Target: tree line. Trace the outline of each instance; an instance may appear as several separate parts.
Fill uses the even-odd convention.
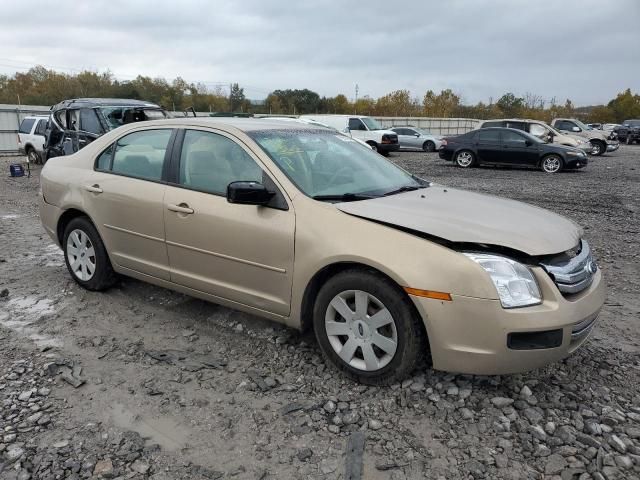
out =
[[[562,103],[530,93],[519,96],[507,92],[495,101],[481,102],[474,105],[465,104],[460,95],[447,88],[437,93],[430,89],[421,97],[413,96],[409,90],[396,90],[378,98],[366,96],[351,102],[343,93],[329,98],[308,89],[278,89],[270,93],[264,101],[249,101],[238,83],[230,84],[228,91],[219,87],[211,88],[201,83],[190,83],[179,77],[172,80],[139,76],[133,80],[121,81],[108,72],[102,73],[86,71],[75,74],[63,73],[37,66],[24,73],[19,72],[12,75],[0,75],[0,103],[34,105],[52,105],[64,99],[82,97],[108,97],[146,100],[160,105],[169,110],[179,111],[192,107],[197,111],[295,115],[309,113],[359,114],[377,116],[402,116],[487,119],[491,118],[522,117],[549,121],[555,117],[578,117],[588,122],[617,123],[629,118],[640,118],[640,95],[632,93],[628,88],[605,105],[577,107],[568,99]]]

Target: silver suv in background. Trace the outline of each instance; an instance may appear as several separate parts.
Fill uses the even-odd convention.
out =
[[[550,124],[561,132],[565,132],[582,137],[590,143],[592,147],[591,155],[601,155],[607,152],[612,152],[618,150],[619,146],[619,142],[613,140],[611,135],[599,130],[593,128],[576,119],[568,118],[556,118]]]
[[[45,134],[48,118],[48,116],[27,116],[22,121],[19,127],[17,139],[19,154],[28,156],[28,161],[33,164],[42,163],[45,141],[46,139]]]

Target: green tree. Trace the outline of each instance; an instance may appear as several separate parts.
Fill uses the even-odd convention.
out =
[[[245,100],[244,89],[240,87],[238,83],[232,83],[230,90],[229,100],[230,106],[230,110],[233,112],[241,111],[244,105]]]
[[[454,93],[451,89],[445,89],[440,92],[440,94],[436,94],[431,90],[427,91],[423,98],[423,111],[426,116],[440,118],[449,118],[455,116],[460,105],[460,97]]]
[[[510,92],[503,95],[496,103],[497,106],[505,117],[518,117],[522,115],[525,106],[523,97],[517,97],[512,93]]]
[[[632,93],[630,89],[628,89],[620,93],[615,98],[609,102],[608,106],[612,111],[617,122],[621,122],[628,119],[635,118],[640,118],[640,95]]]

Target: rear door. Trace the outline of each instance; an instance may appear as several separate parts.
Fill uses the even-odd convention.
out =
[[[412,149],[416,147],[414,145],[415,141],[415,137],[414,132],[410,129],[401,127],[391,129],[398,135],[398,139],[400,146],[400,148],[405,149]]]
[[[223,131],[187,129],[178,141],[177,152],[172,159],[172,182],[168,185],[164,201],[164,219],[172,282],[250,307],[284,316],[289,315],[294,256],[295,215],[275,183],[251,151]],[[274,190],[282,201],[278,207],[233,204],[226,200],[227,185],[235,181],[259,181]]]
[[[94,169],[83,182],[83,202],[89,215],[94,221],[106,245],[112,262],[121,267],[165,280],[170,279],[164,226],[163,203],[165,188],[165,160],[170,150],[173,130],[169,128],[139,130],[123,136],[107,148],[97,157]]]
[[[477,133],[476,142],[477,140],[477,151],[480,162],[491,163],[499,163],[501,160],[502,148],[501,141],[500,130],[496,129],[480,129]]]

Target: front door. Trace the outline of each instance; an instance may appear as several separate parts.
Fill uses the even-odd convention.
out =
[[[83,202],[87,212],[94,221],[110,254],[111,261],[122,267],[166,280],[170,278],[164,230],[163,202],[166,186],[162,183],[164,163],[172,129],[153,129],[140,131],[126,135],[104,150],[97,158],[95,168],[83,182]]]
[[[506,164],[535,166],[538,161],[538,149],[537,144],[527,138],[523,135],[515,131],[505,130],[502,133],[502,143],[503,147],[501,161]]]
[[[274,183],[249,151],[225,134],[193,129],[185,131],[178,162],[174,171],[174,182],[167,186],[164,203],[166,238],[172,282],[244,305],[284,316],[289,315],[294,255],[295,214],[278,191],[281,202],[277,207],[233,204],[226,200],[227,184],[236,181],[256,181],[278,190]]]

